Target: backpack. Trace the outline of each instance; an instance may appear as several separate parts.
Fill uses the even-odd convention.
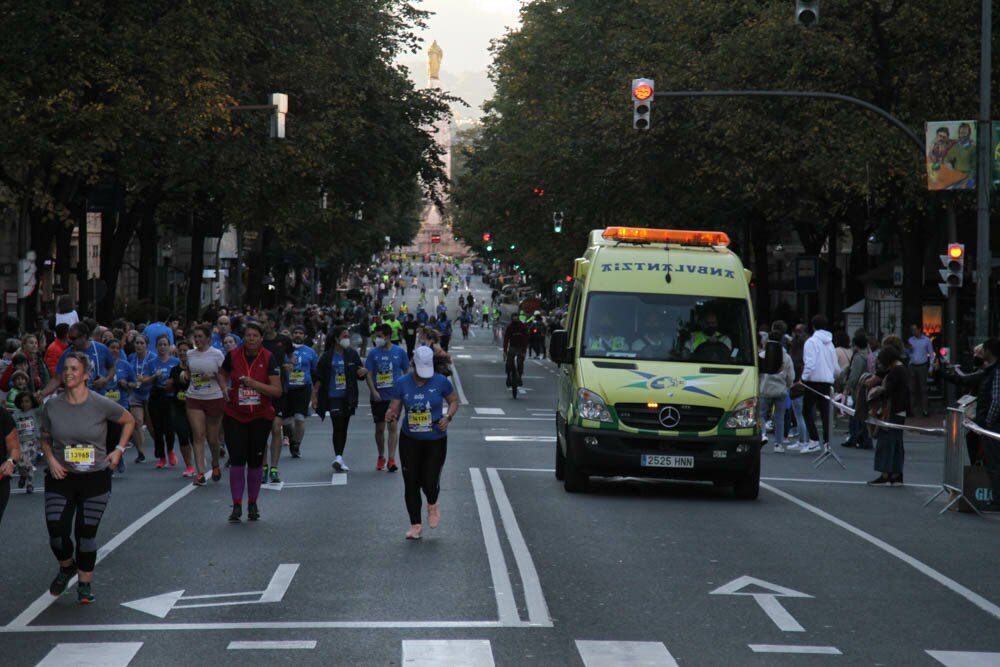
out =
[[[766,374],[776,374],[780,372],[783,360],[783,348],[780,340],[769,338],[765,345],[765,350],[763,358],[761,362],[760,372]]]

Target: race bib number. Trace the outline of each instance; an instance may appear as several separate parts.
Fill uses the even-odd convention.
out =
[[[93,466],[96,461],[96,451],[94,445],[75,445],[65,447],[64,452],[64,460],[69,464],[77,468],[84,468]]]
[[[346,375],[341,373],[337,373],[335,377],[335,390],[346,390]]]
[[[176,396],[177,400],[182,402],[186,401],[186,392],[184,391],[179,391]]]
[[[416,411],[408,412],[407,416],[409,429],[412,432],[431,432],[431,412],[424,410],[426,411]]]
[[[378,389],[384,388],[388,388],[393,386],[393,375],[391,371],[389,372],[380,372],[376,374],[376,385]]]
[[[238,406],[257,406],[261,404],[261,396],[256,390],[248,387],[240,387],[238,390]]]
[[[211,380],[209,376],[202,374],[197,374],[192,377],[191,384],[195,390],[207,389],[209,387]]]
[[[105,397],[113,401],[118,402],[121,397],[121,392],[117,389],[112,389],[114,390],[109,390],[105,392]]]
[[[305,371],[292,371],[290,374],[290,384],[300,386],[305,384]]]

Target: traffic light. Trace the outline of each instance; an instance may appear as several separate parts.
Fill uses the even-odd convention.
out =
[[[544,188],[536,187],[534,188],[533,189],[533,193],[539,197],[544,197],[545,192]]]
[[[510,243],[509,249],[512,251],[516,249],[516,244],[512,243],[511,245]]]
[[[941,360],[946,364],[951,363],[950,352],[949,347],[942,347],[939,351],[939,355]]]
[[[650,126],[651,105],[654,93],[654,81],[651,79],[641,78],[633,79],[631,90],[634,104],[633,129],[648,130]]]
[[[560,293],[560,294],[564,291],[564,287],[561,283],[557,283],[559,284],[556,284],[555,289],[556,293]]]
[[[490,233],[487,232],[482,235],[483,241],[487,242],[491,241],[492,237]]]
[[[487,252],[492,252],[493,250],[493,245],[492,243],[488,243],[485,248]]]
[[[564,214],[561,210],[553,213],[553,228],[555,233],[561,233],[564,218]]]
[[[940,287],[943,294],[947,295],[947,291],[949,287],[953,287],[957,288],[963,286],[965,253],[963,244],[957,243],[950,243],[947,248],[947,254],[939,256],[944,268],[939,270],[942,281]]]
[[[432,244],[436,244],[441,242],[441,236],[436,234],[435,234],[431,236],[431,240]]]
[[[819,6],[820,4],[819,0],[796,0],[796,12],[795,17],[798,24],[806,27],[811,26],[817,23],[819,19],[820,10]]]

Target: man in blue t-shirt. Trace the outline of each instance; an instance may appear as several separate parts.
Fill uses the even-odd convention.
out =
[[[175,343],[173,330],[165,323],[169,316],[169,311],[165,308],[160,308],[157,313],[158,321],[148,324],[143,331],[149,341],[151,346],[154,346],[157,339],[161,334],[166,334],[170,343],[172,349]]]
[[[387,469],[389,473],[398,470],[395,459],[398,441],[398,430],[395,423],[388,424],[389,438],[389,450],[388,463],[385,458],[385,431],[387,426],[385,416],[391,400],[397,397],[397,386],[400,379],[409,369],[409,358],[403,348],[391,342],[392,327],[388,324],[382,324],[375,331],[373,345],[366,358],[365,367],[368,371],[366,380],[370,391],[372,416],[375,423],[375,438],[378,455],[376,470]]]
[[[242,344],[242,338],[231,329],[231,319],[226,315],[220,315],[217,319],[216,328],[212,335],[211,345],[225,354],[226,352],[224,345],[224,341],[226,337],[231,335],[234,339],[237,345]]]
[[[108,348],[104,344],[90,340],[90,328],[84,322],[77,322],[70,327],[68,334],[69,345],[64,351],[57,362],[56,371],[46,386],[39,394],[40,399],[50,396],[62,385],[62,374],[65,360],[71,353],[84,353],[89,359],[89,371],[88,386],[93,389],[102,390],[113,377],[116,369],[116,365]]]
[[[318,362],[318,356],[314,350],[306,344],[304,326],[298,325],[292,329],[293,350],[292,355],[293,367],[289,373],[288,390],[285,396],[283,427],[289,438],[289,450],[292,458],[299,458],[301,443],[304,437],[305,421],[309,408],[313,378]]]

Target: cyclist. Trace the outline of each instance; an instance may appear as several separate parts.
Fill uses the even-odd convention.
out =
[[[523,376],[525,356],[529,341],[529,331],[527,325],[518,318],[514,317],[506,329],[503,336],[503,349],[506,366],[507,386],[511,386],[511,377],[516,357],[517,373],[519,378]]]

